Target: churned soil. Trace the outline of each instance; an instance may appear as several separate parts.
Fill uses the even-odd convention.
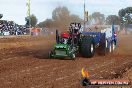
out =
[[[132,66],[132,35],[118,35],[118,39],[117,46],[116,50],[112,53],[109,53],[109,54],[105,56],[101,56],[96,54],[93,58],[84,58],[80,56],[78,56],[75,60],[61,59],[49,59],[48,56],[49,51],[52,49],[53,45],[55,42],[55,36],[40,36],[36,37],[26,36],[22,37],[2,38],[0,40],[0,88],[82,88],[80,84],[80,81],[82,77],[81,74],[81,70],[83,67],[87,67],[89,71],[90,77],[90,79],[112,79],[117,78],[122,79],[120,78],[132,79],[131,73],[131,69],[129,72],[129,70]]]

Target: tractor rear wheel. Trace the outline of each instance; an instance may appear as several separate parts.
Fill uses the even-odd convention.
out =
[[[103,34],[101,34],[100,37],[99,49],[98,54],[101,55],[106,55],[107,51],[108,51],[107,46],[108,46],[108,42]]]
[[[95,50],[95,46],[93,42],[93,38],[89,36],[84,36],[82,39],[81,50],[81,54],[83,57],[90,58],[94,56]]]

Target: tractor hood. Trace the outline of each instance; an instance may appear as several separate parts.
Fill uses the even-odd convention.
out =
[[[61,57],[67,57],[68,55],[68,51],[69,53],[68,49],[68,45],[66,44],[55,44],[54,47],[54,55],[53,56],[58,58]]]
[[[55,44],[54,47],[56,49],[66,49],[68,45],[66,44]]]

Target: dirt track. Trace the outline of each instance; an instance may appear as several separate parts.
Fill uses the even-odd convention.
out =
[[[103,79],[122,78],[122,73],[123,73],[132,66],[132,40],[131,42],[132,36],[128,35],[123,37],[123,35],[118,37],[118,45],[116,51],[106,56],[102,56],[96,55],[92,58],[88,58],[77,57],[76,61],[70,60],[49,59],[47,59],[48,55],[48,51],[50,50],[54,40],[53,38],[37,37],[29,38],[31,37],[24,39],[26,38],[6,39],[0,39],[1,50],[0,55],[0,88],[80,88],[81,71],[82,67],[87,67],[89,70],[91,79]]]

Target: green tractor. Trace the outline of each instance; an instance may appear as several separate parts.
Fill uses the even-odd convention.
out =
[[[81,55],[82,57],[89,58],[93,57],[95,53],[95,46],[99,45],[100,39],[100,37],[101,33],[99,32],[83,32],[82,28],[80,23],[71,23],[70,25],[69,32],[65,33],[61,33],[60,35],[56,29],[56,44],[54,46],[52,51],[50,51],[49,56],[51,58],[63,58],[67,57],[73,59],[75,59],[77,54]]]
[[[80,37],[79,33],[80,35],[79,31],[81,27],[81,25],[79,24],[71,23],[69,32],[65,33],[63,33],[59,34],[57,29],[56,32],[56,45],[55,43],[52,51],[50,51],[49,56],[51,58],[61,58],[70,57],[70,59],[75,59],[76,57],[76,55],[79,50],[78,43],[79,43],[78,39],[79,41],[79,35]],[[76,30],[75,28],[76,25]],[[74,24],[74,28],[73,26]]]

